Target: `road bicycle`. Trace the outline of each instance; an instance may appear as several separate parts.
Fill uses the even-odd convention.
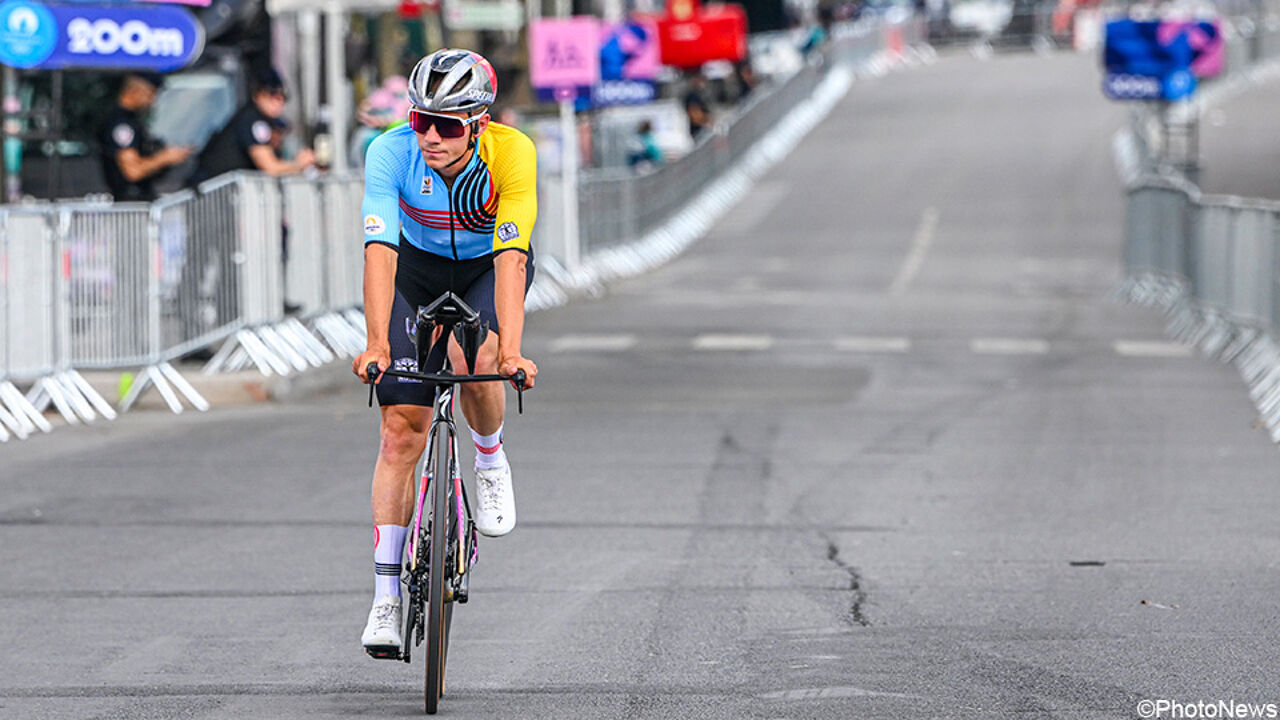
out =
[[[454,374],[446,355],[444,368],[437,374],[390,369],[381,372],[375,362],[368,365],[371,408],[373,404],[374,384],[380,375],[435,383],[433,414],[407,544],[407,552],[401,579],[408,591],[402,647],[398,655],[369,650],[370,656],[410,662],[412,649],[426,640],[425,712],[435,715],[443,690],[453,604],[467,602],[469,595],[469,572],[478,558],[477,536],[466,488],[459,469],[457,434],[453,413],[453,402],[459,383],[511,381],[518,391],[518,412],[523,413],[523,394],[526,378],[522,370],[510,376],[494,374],[473,374],[476,356],[487,334],[487,324],[458,296],[448,291],[427,306],[419,307],[415,318],[406,329],[417,350],[418,368],[427,368],[427,355],[438,338],[455,337],[467,362],[467,374]]]

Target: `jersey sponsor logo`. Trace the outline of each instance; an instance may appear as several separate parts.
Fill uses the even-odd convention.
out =
[[[385,231],[386,227],[385,221],[379,216],[375,214],[371,214],[364,217],[364,226],[366,235],[377,235],[381,234]]]
[[[498,227],[496,233],[499,239],[503,242],[510,242],[520,237],[519,229],[514,222],[505,222]]]
[[[135,133],[132,127],[126,123],[120,123],[112,129],[112,139],[121,149],[129,147],[132,143],[135,137]]]
[[[255,141],[260,144],[266,144],[270,142],[271,138],[271,128],[267,122],[260,120],[254,122],[251,128],[252,135]]]
[[[433,180],[431,175],[424,175],[420,193],[426,195],[431,195],[433,191]]]

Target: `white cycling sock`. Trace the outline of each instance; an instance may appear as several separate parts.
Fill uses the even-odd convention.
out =
[[[375,546],[374,550],[375,570],[375,600],[390,596],[398,598],[401,594],[400,580],[404,540],[408,527],[395,525],[376,525],[374,534]]]
[[[470,430],[476,447],[476,468],[481,469],[489,469],[501,467],[507,464],[505,453],[502,447],[502,425],[492,435],[481,435],[474,430]]]

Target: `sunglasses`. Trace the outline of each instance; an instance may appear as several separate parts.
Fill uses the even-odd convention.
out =
[[[437,114],[415,109],[410,109],[408,118],[410,127],[415,133],[424,134],[434,125],[439,136],[445,139],[456,139],[465,135],[467,125],[479,119],[482,115],[478,115],[464,119],[451,116]]]

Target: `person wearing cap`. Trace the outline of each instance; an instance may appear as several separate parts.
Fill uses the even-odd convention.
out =
[[[539,369],[523,355],[524,303],[535,269],[530,241],[537,212],[536,148],[520,130],[492,121],[489,112],[497,93],[496,73],[490,63],[475,52],[443,48],[420,60],[409,76],[407,124],[384,132],[368,148],[362,209],[365,236],[364,305],[367,329],[367,349],[353,361],[353,371],[368,383],[368,367],[419,370],[419,353],[405,330],[418,309],[451,291],[477,312],[489,329],[471,369],[452,335],[430,344],[421,371],[430,372],[441,367],[447,354],[455,370],[509,376],[522,370],[531,389]],[[375,586],[374,600],[361,641],[367,653],[376,658],[398,658],[402,647],[401,557],[413,505],[414,466],[426,443],[434,401],[434,385],[381,374],[375,382],[381,411],[380,445],[372,482]],[[466,383],[458,398],[476,447],[476,530],[490,537],[508,534],[517,525],[512,473],[503,444],[504,388],[498,383]]]
[[[193,150],[187,147],[166,147],[164,143],[151,135],[142,117],[154,104],[158,88],[163,84],[163,76],[147,73],[131,73],[124,77],[116,106],[98,132],[104,178],[111,193],[116,201],[137,201],[148,202],[157,198],[153,182],[168,169],[186,160]]]
[[[199,156],[197,170],[190,180],[193,185],[218,175],[238,170],[256,170],[271,175],[288,175],[298,173],[315,164],[314,153],[309,149],[302,149],[293,161],[283,159],[273,146],[273,131],[278,131],[288,97],[279,74],[272,69],[255,78],[253,95],[211,139]]]

